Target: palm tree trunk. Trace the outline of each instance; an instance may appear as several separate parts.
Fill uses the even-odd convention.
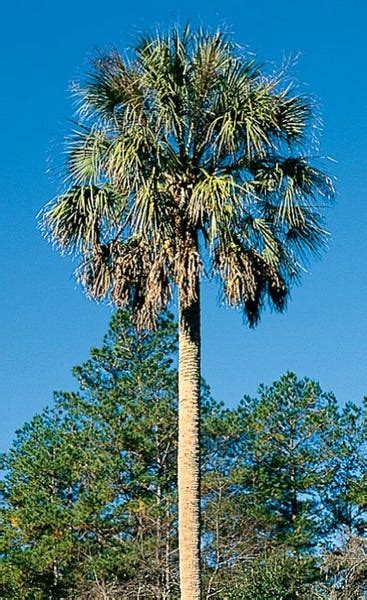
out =
[[[182,290],[179,294],[179,434],[178,457],[178,491],[179,499],[178,503],[179,519],[179,556],[181,600],[199,600],[201,596],[200,567],[200,396],[200,311],[199,282],[197,282],[197,297],[188,307],[184,304]]]

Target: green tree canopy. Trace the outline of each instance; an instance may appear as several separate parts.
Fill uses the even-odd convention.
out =
[[[315,105],[309,97],[298,93],[284,74],[268,73],[241,48],[222,33],[192,32],[188,26],[183,31],[173,29],[165,35],[143,37],[128,56],[115,52],[97,57],[85,82],[74,87],[78,104],[76,129],[68,142],[67,189],[45,208],[43,223],[50,238],[65,252],[76,252],[81,258],[79,277],[91,296],[97,298],[108,296],[118,305],[133,306],[138,322],[149,326],[171,298],[173,284],[179,287],[184,304],[188,305],[197,297],[197,278],[205,273],[221,279],[224,296],[231,305],[241,307],[250,323],[255,323],[266,298],[278,309],[283,309],[292,282],[300,276],[302,263],[308,254],[319,251],[326,239],[322,220],[322,207],[333,194],[332,180],[321,171],[315,161],[313,144],[317,128]]]

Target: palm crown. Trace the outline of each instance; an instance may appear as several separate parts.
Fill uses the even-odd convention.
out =
[[[157,315],[170,299],[173,285],[179,286],[184,304],[189,305],[196,297],[198,279],[203,275],[219,277],[225,298],[230,305],[241,307],[250,324],[255,324],[266,299],[277,309],[283,310],[292,282],[298,277],[306,255],[320,249],[325,238],[319,207],[333,192],[330,178],[320,171],[304,153],[314,118],[312,102],[286,86],[280,77],[264,75],[259,67],[221,34],[192,33],[187,27],[182,33],[177,31],[143,40],[135,49],[130,61],[115,52],[97,59],[85,86],[76,89],[79,100],[78,127],[69,141],[67,189],[44,210],[44,223],[52,239],[65,250],[80,253],[79,277],[91,296],[98,299],[109,296],[115,304],[132,306],[140,326],[153,326]]]

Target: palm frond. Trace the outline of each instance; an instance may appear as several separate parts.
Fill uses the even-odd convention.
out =
[[[92,128],[91,130],[83,128],[75,130],[72,137],[68,138],[67,154],[68,158],[68,170],[69,168],[68,179],[72,180],[73,185],[97,185],[104,176],[105,164],[105,159],[111,143],[103,130]]]
[[[218,247],[214,256],[214,271],[219,274],[222,282],[224,297],[227,303],[231,306],[243,309],[243,314],[251,326],[257,325],[261,311],[267,297],[276,309],[280,311],[284,309],[289,291],[287,284],[281,273],[281,269],[277,268],[252,248],[247,248],[236,240],[232,240],[223,247]]]
[[[73,91],[77,101],[78,110],[77,114],[84,119],[92,118],[96,116],[107,124],[114,124],[127,105],[141,111],[143,98],[140,88],[139,77],[132,66],[127,64],[118,52],[114,51],[110,54],[98,56],[94,63],[93,68],[84,86],[74,85]]]
[[[254,179],[254,184],[261,194],[278,197],[278,195],[283,193],[287,187],[291,188],[291,192],[292,197],[311,202],[318,198],[328,201],[334,196],[334,189],[332,179],[322,171],[313,166],[310,160],[304,156],[292,156],[284,158],[278,155],[270,154],[265,158],[255,160],[249,163],[249,169]]]
[[[308,98],[301,95],[291,95],[290,90],[288,89],[280,95],[276,106],[274,118],[277,129],[284,138],[290,143],[298,142],[303,142],[308,131],[309,126],[312,122],[314,117],[314,110],[312,101]]]
[[[190,242],[186,239],[182,240],[177,240],[177,258],[174,264],[173,277],[176,284],[180,290],[180,295],[183,306],[190,306],[193,302],[197,300],[197,281],[200,280],[203,270],[203,265],[197,245],[193,240]]]
[[[187,210],[190,220],[194,226],[203,225],[207,225],[209,239],[216,239],[219,224],[225,220],[233,217],[233,213],[239,206],[244,192],[231,175],[221,174],[211,174],[203,170],[201,178],[193,188],[190,198]]]
[[[51,241],[59,246],[63,252],[74,252],[101,243],[105,225],[110,230],[119,226],[121,215],[124,209],[125,199],[117,194],[109,185],[100,188],[92,185],[73,188],[63,194],[54,202],[46,206],[42,214],[42,225]]]

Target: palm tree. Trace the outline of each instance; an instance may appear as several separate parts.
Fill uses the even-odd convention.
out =
[[[255,325],[266,302],[279,311],[284,310],[292,283],[299,278],[304,258],[320,249],[326,241],[319,206],[332,196],[331,180],[316,167],[305,151],[315,132],[314,104],[287,85],[281,76],[268,76],[222,33],[191,32],[189,27],[142,39],[129,56],[124,58],[116,51],[98,57],[84,86],[75,89],[78,98],[77,125],[69,141],[65,191],[44,209],[43,222],[49,238],[63,250],[80,256],[78,276],[90,298],[108,298],[115,304],[132,308],[139,327],[154,327],[157,316],[171,299],[174,287],[178,290],[179,320],[179,456],[178,460],[180,581],[182,600],[200,599],[200,442],[199,438],[200,388],[200,279],[205,276],[219,279],[227,304],[241,308],[249,324]]]

